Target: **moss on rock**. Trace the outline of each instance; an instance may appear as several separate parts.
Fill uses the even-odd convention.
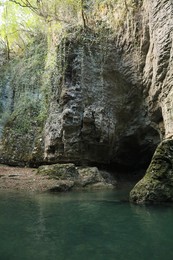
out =
[[[51,191],[67,191],[73,189],[73,190],[88,189],[112,189],[116,186],[116,181],[110,177],[108,179],[108,173],[106,174],[99,171],[97,167],[82,167],[84,166],[77,167],[72,163],[69,163],[65,164],[57,164],[40,166],[37,173],[40,175],[48,175],[50,179],[56,179],[58,184],[54,187],[52,187]],[[106,178],[103,177],[106,176]]]
[[[161,143],[156,150],[155,154],[154,154],[150,165],[143,179],[138,182],[135,186],[130,193],[130,199],[132,202],[139,203],[164,202],[162,201],[173,201],[173,140],[169,139],[162,142]]]
[[[50,177],[55,178],[59,180],[73,180],[77,178],[78,177],[78,173],[76,168],[74,164],[70,163],[68,164],[58,164],[48,165],[40,166],[38,169],[38,174],[40,174],[49,175]]]

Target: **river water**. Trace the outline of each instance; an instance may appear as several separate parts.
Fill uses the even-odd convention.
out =
[[[89,260],[167,260],[173,260],[173,205],[169,204],[150,206],[139,206],[131,204],[127,201],[127,193],[121,189],[116,191],[98,192],[80,192],[61,194],[28,194],[9,192],[0,192],[0,259],[5,260]]]

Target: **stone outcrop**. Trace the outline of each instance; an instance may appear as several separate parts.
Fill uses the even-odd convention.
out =
[[[149,37],[148,41],[149,43],[143,73],[144,84],[149,113],[153,124],[160,129],[160,133],[162,138],[169,138],[173,135],[172,120],[172,102],[173,92],[172,69],[173,63],[172,50],[172,32],[173,26],[172,22],[173,15],[172,11],[173,3],[170,1],[162,1],[156,0],[154,1],[145,1],[145,8],[148,15],[148,23]]]
[[[148,105],[148,110],[151,121],[154,127],[159,130],[162,142],[157,149],[145,176],[134,188],[131,192],[130,197],[131,200],[137,203],[144,203],[158,201],[173,201],[173,193],[172,178],[173,174],[172,161],[173,156],[172,151],[173,122],[173,101],[173,82],[172,78],[173,58],[173,43],[172,36],[173,22],[172,24],[173,14],[172,10],[173,6],[172,1],[164,1],[156,0],[154,1],[145,1],[144,4],[146,14],[148,14],[148,40],[149,44],[147,49],[145,63],[143,71],[143,75],[145,92],[145,98]]]
[[[45,127],[45,142],[44,159],[50,163],[62,162],[74,162],[78,164],[89,164],[93,163],[106,164],[117,164],[131,168],[144,166],[149,161],[160,138],[158,131],[153,128],[146,112],[146,106],[142,99],[142,86],[140,82],[140,74],[137,70],[137,64],[126,64],[125,60],[123,65],[119,62],[122,58],[110,34],[105,46],[106,37],[93,37],[93,32],[86,32],[81,35],[80,41],[76,41],[76,36],[67,39],[65,48],[69,50],[65,54],[66,66],[64,70],[64,77],[57,89],[54,90],[53,97],[50,104],[50,112]],[[125,70],[129,73],[129,66],[134,66],[131,70],[131,74],[126,75]],[[135,56],[128,52],[129,60]]]
[[[0,161],[15,165],[30,164],[28,165],[37,166],[43,163],[65,163],[72,162],[78,165],[84,165],[103,164],[108,165],[113,164],[132,169],[137,168],[144,167],[148,164],[155,149],[160,139],[158,130],[153,127],[147,113],[147,106],[143,99],[142,90],[143,86],[141,82],[141,73],[138,68],[139,64],[135,59],[140,57],[140,49],[133,44],[129,50],[127,45],[122,46],[129,36],[121,32],[124,38],[119,40],[106,31],[105,35],[97,34],[95,35],[94,31],[80,31],[73,34],[62,40],[54,51],[56,55],[55,67],[51,73],[54,74],[51,85],[51,94],[49,102],[49,109],[47,113],[47,117],[42,130],[38,126],[37,121],[42,115],[39,110],[45,97],[40,85],[37,95],[31,94],[33,101],[30,105],[26,104],[27,109],[25,113],[21,111],[17,115],[16,111],[12,111],[11,119],[7,122],[2,140],[2,146]],[[17,104],[12,105],[17,109]],[[134,28],[128,28],[128,30],[134,30]],[[14,101],[18,102],[17,96]]]
[[[130,170],[144,168],[148,166],[157,145],[163,140],[170,140],[173,136],[173,49],[172,33],[173,29],[173,4],[171,0],[145,0],[143,1],[132,1],[133,6],[128,9],[120,26],[115,28],[91,28],[87,30],[69,32],[67,37],[63,37],[54,50],[54,67],[49,74],[50,82],[48,93],[40,87],[37,91],[38,99],[38,104],[42,104],[43,100],[48,101],[47,113],[42,122],[42,128],[38,127],[37,120],[43,115],[32,111],[36,118],[30,122],[31,131],[27,132],[25,150],[23,146],[25,135],[17,133],[13,130],[18,117],[12,110],[12,122],[4,126],[0,123],[0,129],[5,126],[0,147],[0,162],[4,162],[16,164],[23,163],[37,166],[41,164],[70,163],[77,165],[115,165],[115,171],[117,166]],[[144,198],[140,193],[138,197],[137,187],[131,194],[131,199],[137,201],[152,200],[149,193],[156,189],[155,198],[161,184],[160,179],[157,186],[153,179],[157,175],[155,154],[146,176],[140,183],[140,189],[144,191]],[[167,158],[163,151],[162,156],[163,166]],[[18,96],[13,92],[14,99],[13,110]],[[85,177],[85,170],[80,171]],[[160,145],[165,146],[165,141]],[[152,187],[149,183],[152,179]],[[159,160],[158,165],[162,164]]]
[[[130,199],[132,202],[139,203],[150,203],[168,201],[173,201],[173,140],[169,140],[164,141],[160,144],[156,150],[152,159],[152,161],[143,179],[138,183],[136,185],[133,189],[130,194]]]
[[[84,189],[112,189],[116,186],[116,182],[114,178],[107,172],[99,171],[97,167],[81,167],[83,166],[77,167],[71,163],[67,164],[56,164],[41,166],[38,169],[38,174],[44,176],[49,176],[50,179],[55,179],[58,181],[57,182],[54,186],[50,188],[50,191],[57,192],[73,190]]]

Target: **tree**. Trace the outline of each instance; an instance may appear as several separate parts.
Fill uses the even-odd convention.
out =
[[[43,32],[44,24],[39,20],[37,15],[30,11],[30,9],[26,8],[22,8],[18,5],[13,5],[15,4],[10,1],[4,1],[3,4],[3,8],[1,16],[0,33],[0,35],[1,41],[5,42],[7,59],[9,60],[11,54],[19,51],[25,49],[25,47],[39,32]]]
[[[66,29],[81,24],[83,28],[104,25],[112,25],[116,23],[118,19],[123,19],[121,10],[125,10],[125,16],[137,0],[48,0],[1,0],[0,4],[3,8],[2,23],[0,23],[1,40],[5,42],[7,56],[8,60],[12,51],[21,50],[25,48],[25,45],[33,39],[33,37],[40,33],[44,34],[48,38],[48,42],[56,42],[52,39],[56,38],[62,28]],[[114,15],[116,11],[118,15]]]

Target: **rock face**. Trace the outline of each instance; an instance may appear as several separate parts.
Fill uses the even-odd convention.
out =
[[[146,0],[142,1],[131,1],[132,7],[128,8],[122,26],[118,28],[102,28],[101,33],[99,28],[69,32],[67,37],[63,38],[54,49],[54,64],[51,72],[46,70],[46,77],[50,77],[50,82],[43,91],[43,81],[39,81],[38,91],[32,92],[37,94],[36,105],[48,102],[47,112],[42,121],[42,127],[38,127],[38,122],[44,113],[41,109],[39,113],[33,108],[27,110],[26,117],[33,116],[30,125],[30,131],[25,135],[17,132],[15,126],[19,118],[15,111],[15,106],[19,98],[15,91],[14,95],[11,123],[7,122],[5,126],[0,122],[0,127],[4,129],[0,146],[0,162],[6,162],[16,164],[20,163],[33,165],[63,163],[74,163],[78,165],[110,164],[123,167],[127,169],[137,169],[148,166],[155,149],[161,140],[172,139],[173,133],[173,49],[172,33],[173,29],[173,4],[171,0]],[[153,161],[147,172],[147,177],[144,182],[140,182],[140,187],[146,191],[146,182],[152,180]],[[151,200],[151,196],[143,198],[132,192],[132,200],[139,201]],[[23,147],[24,137],[26,141],[25,150]],[[0,101],[5,94],[2,93]],[[84,177],[86,171],[82,170]],[[155,166],[155,160],[153,156]]]
[[[42,116],[42,105],[43,101],[46,97],[40,85],[36,94],[30,93],[33,103],[23,92],[23,97],[28,101],[22,111],[18,111],[18,99],[15,95],[11,118],[5,127],[4,135],[2,139],[2,145],[0,161],[13,164],[27,164],[36,166],[45,163],[65,163],[72,162],[78,165],[108,164],[115,164],[128,168],[135,168],[146,167],[160,139],[159,131],[154,128],[148,116],[146,104],[144,101],[142,92],[143,88],[141,74],[138,68],[139,64],[140,50],[133,43],[130,48],[123,43],[127,37],[126,33],[120,41],[105,30],[105,35],[97,34],[95,35],[93,31],[83,31],[70,34],[53,50],[56,55],[55,68],[50,72],[54,75],[50,86],[51,92],[49,103],[49,109],[41,130],[38,126],[38,121]],[[137,56],[139,61],[134,62]],[[128,28],[128,30],[134,30],[134,28]],[[25,141],[25,147],[22,146]]]
[[[165,138],[169,138],[173,135],[172,120],[172,116],[173,102],[172,104],[173,91],[172,84],[173,86],[172,75],[173,58],[172,55],[173,52],[172,47],[172,32],[173,26],[172,22],[173,15],[172,11],[173,3],[170,1],[162,1],[156,0],[154,1],[145,1],[145,7],[148,14],[148,18],[149,42],[144,69],[143,71],[144,73],[144,84],[149,111],[152,121],[160,130],[161,135]]]
[[[58,87],[54,91],[50,106],[50,112],[45,127],[45,145],[44,156],[45,160],[52,163],[61,162],[74,162],[78,164],[89,164],[93,163],[108,164],[114,163],[129,167],[141,166],[150,160],[152,154],[160,138],[158,131],[153,128],[146,113],[146,108],[142,98],[142,87],[140,83],[140,74],[137,71],[137,64],[122,64],[118,61],[122,58],[112,38],[108,39],[105,46],[105,37],[100,39],[96,38],[89,32],[85,32],[79,41],[73,38],[69,38],[65,45],[68,50],[65,54],[65,60],[67,64],[64,71],[63,83],[61,79]],[[125,70],[128,70],[129,66],[133,66],[134,71],[126,78]],[[134,54],[128,53],[129,59],[133,59]],[[136,74],[138,74],[139,78],[135,80]]]
[[[154,155],[145,177],[137,184],[131,192],[130,197],[131,200],[137,203],[144,203],[158,201],[173,201],[173,196],[172,175],[173,177],[172,161],[173,155],[172,150],[173,122],[173,83],[172,78],[173,56],[173,49],[172,33],[173,23],[171,22],[173,17],[172,9],[173,5],[172,1],[162,1],[156,0],[154,1],[145,1],[144,6],[148,15],[148,35],[149,41],[143,74],[146,99],[148,106],[149,115],[155,128],[158,128],[162,139],[164,140],[157,149]]]

